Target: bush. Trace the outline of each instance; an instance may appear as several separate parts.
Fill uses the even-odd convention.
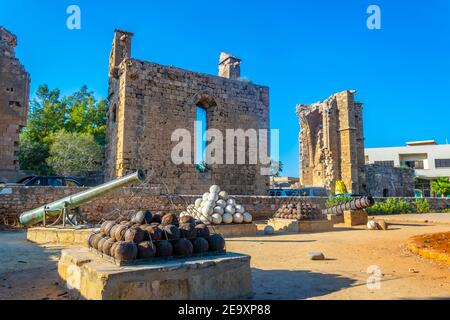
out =
[[[326,207],[329,208],[352,200],[352,198],[351,197],[343,196],[331,196],[327,199],[326,203]]]
[[[427,199],[416,199],[415,204],[416,209],[418,213],[429,213],[430,211],[430,207],[429,203]]]
[[[367,209],[366,209],[369,214],[374,215],[378,215],[376,214],[382,215],[399,214],[412,213],[416,212],[416,207],[412,204],[404,200],[395,198],[389,198],[383,202],[376,202],[375,205]]]

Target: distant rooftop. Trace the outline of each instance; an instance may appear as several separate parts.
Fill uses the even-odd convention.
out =
[[[432,145],[437,145],[436,141],[434,140],[422,140],[424,141],[420,141],[406,142],[407,146],[415,146]]]

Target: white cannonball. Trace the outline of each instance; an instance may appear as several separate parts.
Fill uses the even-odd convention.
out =
[[[218,214],[223,215],[224,213],[224,208],[223,208],[220,206],[216,206],[215,208],[214,206],[213,212]]]
[[[219,198],[225,200],[225,201],[228,200],[228,194],[227,192],[223,190],[224,191],[220,191],[219,194]]]
[[[271,226],[268,225],[264,227],[264,234],[270,235],[274,234],[274,228]]]
[[[223,208],[227,207],[225,206],[227,205],[225,200],[221,199],[217,201],[216,204],[217,206],[221,206]]]
[[[214,224],[218,224],[222,223],[222,217],[221,215],[216,213],[215,215],[214,213],[211,217],[212,222],[211,220],[211,222]]]
[[[213,212],[213,208],[209,206],[204,206],[201,211],[202,215],[206,217],[212,214]]]
[[[202,222],[203,223],[206,225],[209,225],[210,223],[210,222],[206,217],[202,216],[201,215],[200,219]]]
[[[233,223],[239,224],[243,222],[244,219],[242,214],[240,213],[235,213],[233,216]]]
[[[209,201],[213,201],[215,202],[219,200],[219,198],[218,193],[209,193],[208,199]]]
[[[212,185],[210,188],[210,193],[217,193],[217,195],[220,191],[220,187],[217,185]]]
[[[190,214],[186,213],[188,212],[182,211],[184,212],[181,212],[179,216],[180,218]]]
[[[374,220],[369,220],[367,224],[367,228],[370,230],[376,230],[377,228],[377,222]]]
[[[196,208],[200,208],[203,201],[203,199],[201,198],[199,198],[195,200],[195,206]]]
[[[230,214],[234,214],[236,211],[234,206],[232,205],[227,205],[225,208],[225,212]]]
[[[203,194],[202,198],[204,201],[208,199],[209,195],[209,192],[207,192]]]
[[[241,205],[237,205],[239,204],[235,205],[236,212],[244,214],[242,213],[245,213],[245,208]]]
[[[250,213],[246,212],[243,215],[243,221],[246,223],[251,223],[253,218],[252,219],[252,215]]]
[[[225,224],[229,224],[233,222],[233,216],[231,214],[225,213],[222,217],[222,222]]]
[[[236,204],[236,200],[231,198],[227,200],[227,205],[230,205],[235,206]]]

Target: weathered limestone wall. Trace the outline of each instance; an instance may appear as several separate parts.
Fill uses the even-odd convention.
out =
[[[410,197],[414,196],[414,169],[408,168],[389,167],[375,164],[367,165],[366,164],[367,187],[368,194],[377,197],[389,196],[392,197]]]
[[[297,114],[299,118],[301,131],[299,135],[300,155],[300,183],[304,186],[320,186],[334,191],[336,180],[343,180],[349,192],[358,193],[364,193],[366,185],[364,166],[364,139],[362,117],[362,103],[354,101],[354,91],[347,90],[333,95],[326,100],[309,105],[297,104]]]
[[[17,44],[17,37],[4,28],[0,26],[0,169],[11,170],[19,170],[18,158],[19,146],[19,133],[21,129],[26,126],[29,100],[29,91],[30,77],[15,55],[14,49]]]
[[[159,188],[123,188],[82,206],[82,210],[91,222],[98,222],[103,219],[116,218],[120,216],[127,217],[136,210],[149,209],[153,211],[169,211],[178,213],[184,210],[188,204],[192,204],[199,195],[186,195],[169,197],[161,193]],[[79,192],[88,188],[66,187],[8,187],[0,189],[0,223],[18,221],[18,216],[23,212],[43,205],[71,194]],[[270,218],[281,205],[288,202],[295,202],[296,198],[261,196],[251,196],[239,195],[234,197],[253,215],[256,220]],[[450,199],[426,198],[433,210],[441,210],[450,207]],[[321,207],[325,205],[327,198],[316,197],[312,198],[301,197],[301,199],[309,201]],[[402,198],[413,203],[416,198]],[[376,197],[375,201],[383,201],[387,199]]]
[[[239,59],[230,55],[222,55],[220,68],[222,77],[213,76],[135,59],[131,59],[131,40],[132,34],[116,30],[110,61],[110,104],[107,116],[107,132],[108,144],[106,150],[106,179],[112,179],[142,168],[152,184],[163,185],[172,193],[201,193],[213,184],[217,184],[230,193],[239,194],[265,194],[269,186],[269,177],[261,174],[261,164],[249,164],[248,156],[245,164],[213,164],[208,166],[208,173],[198,173],[193,164],[195,153],[194,145],[196,112],[197,105],[206,109],[207,129],[219,129],[224,137],[224,149],[226,145],[226,129],[269,129],[269,88],[239,80]],[[171,157],[172,150],[180,141],[172,141],[172,133],[178,129],[186,129],[186,135],[191,135],[191,164],[174,164]],[[224,150],[223,156],[224,162],[228,156]]]

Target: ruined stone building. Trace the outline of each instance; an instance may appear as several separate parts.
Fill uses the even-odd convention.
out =
[[[194,164],[175,164],[171,158],[171,153],[178,141],[172,141],[172,133],[179,128],[187,129],[192,138],[191,159],[194,159],[194,138],[197,107],[206,111],[206,129],[219,129],[225,135],[225,129],[269,129],[269,91],[268,87],[253,84],[247,81],[240,80],[240,59],[229,54],[221,53],[219,63],[219,76],[209,75],[131,58],[132,33],[116,30],[114,36],[110,58],[109,73],[109,106],[107,114],[107,146],[105,154],[105,177],[111,179],[126,174],[140,168],[144,169],[152,184],[163,186],[166,191],[183,194],[199,194],[207,191],[210,185],[217,184],[232,194],[265,194],[269,185],[269,177],[260,174],[262,165],[256,164],[214,164],[208,165],[208,172],[201,172],[195,168]],[[227,156],[224,149],[223,160]]]
[[[334,191],[336,180],[343,180],[349,193],[364,193],[366,189],[363,124],[362,113],[362,103],[354,101],[355,91],[348,90],[334,94],[324,101],[308,105],[302,104],[297,105],[296,111],[299,118],[301,131],[299,135],[300,155],[300,185],[305,186],[321,186]]]
[[[4,28],[0,26],[0,169],[3,175],[5,171],[15,171],[19,169],[18,157],[19,147],[19,135],[21,128],[26,126],[28,112],[30,75],[25,71],[24,67],[15,56],[15,48],[17,44],[17,37]]]

